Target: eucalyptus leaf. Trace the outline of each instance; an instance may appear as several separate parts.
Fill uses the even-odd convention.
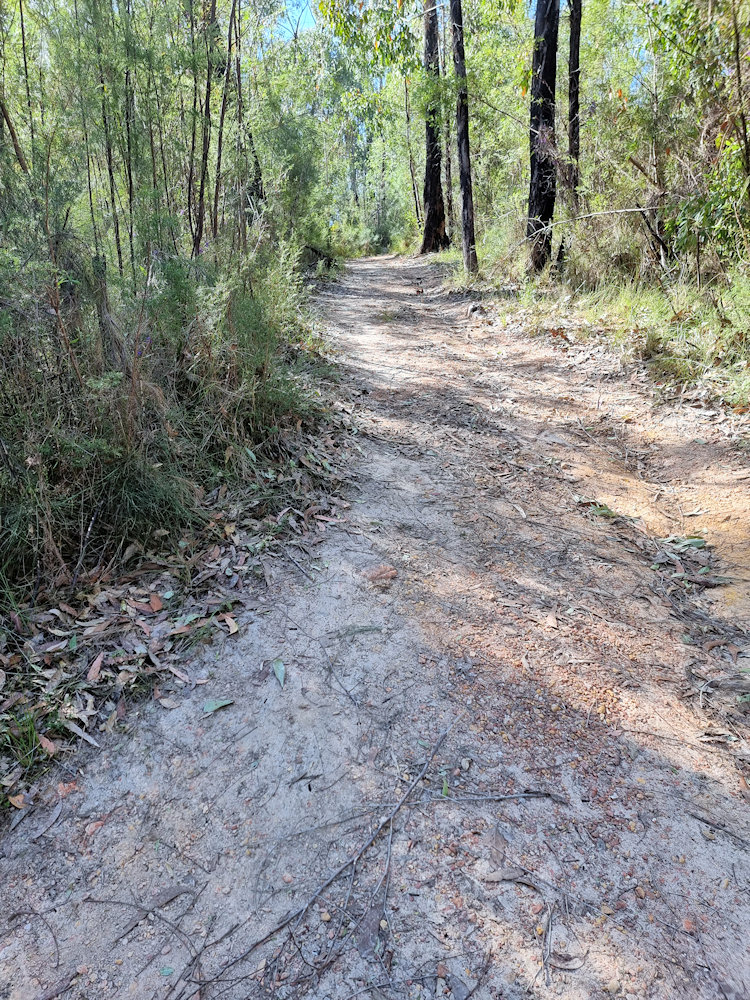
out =
[[[204,704],[203,709],[204,715],[210,715],[221,709],[234,704],[234,699],[217,699],[208,701]]]
[[[285,683],[285,666],[283,660],[276,658],[272,662],[273,671],[280,685],[283,690]]]

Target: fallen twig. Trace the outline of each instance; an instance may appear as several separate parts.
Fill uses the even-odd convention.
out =
[[[315,582],[313,576],[291,555],[287,550],[286,556],[305,577],[312,582]]]
[[[569,805],[569,800],[553,792],[541,790],[530,790],[520,793],[513,793],[494,795],[473,795],[455,797],[451,796],[435,796],[427,801],[432,802],[451,802],[455,803],[474,802],[496,802],[532,798],[548,798],[560,804]]]
[[[702,823],[724,834],[736,842],[745,847],[750,847],[750,841],[744,838],[730,830],[726,826],[703,815],[688,809],[688,814]]]
[[[392,828],[393,821],[423,779],[436,755],[450,732],[463,716],[463,714],[441,733],[416,777],[412,780],[404,793],[392,809],[378,824],[373,832],[354,854],[339,866],[308,898],[304,904],[288,914],[264,935],[255,941],[240,954],[226,964],[218,975],[209,980],[203,980],[202,985],[221,981],[228,971],[249,958],[256,950],[292,924],[299,921],[318,898],[352,866],[356,866],[362,857],[376,841],[386,828]],[[215,947],[250,921],[256,919],[253,915],[203,948],[202,952]],[[183,999],[190,1000],[196,996],[195,990]]]

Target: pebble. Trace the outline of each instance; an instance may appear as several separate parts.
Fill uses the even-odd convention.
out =
[[[615,994],[619,992],[620,988],[620,984],[619,980],[613,979],[608,982],[605,988],[607,992],[611,994]]]
[[[331,918],[331,914],[327,911],[324,911],[321,915],[320,919],[324,922],[330,922]]]

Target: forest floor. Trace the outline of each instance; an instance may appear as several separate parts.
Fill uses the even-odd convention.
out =
[[[395,998],[606,997],[746,1000],[750,995],[750,801],[745,628],[750,618],[750,468],[743,452],[748,418],[720,412],[702,399],[662,400],[642,365],[623,362],[602,339],[565,328],[534,330],[533,315],[448,290],[442,268],[426,261],[385,257],[353,262],[316,305],[337,352],[340,407],[353,416],[360,450],[335,518],[310,529],[293,559],[278,562],[236,632],[183,666],[201,686],[185,684],[170,711],[154,700],[133,713],[129,732],[109,735],[46,778],[33,813],[2,840],[0,998],[17,1000],[111,996],[173,1000],[258,997]]]

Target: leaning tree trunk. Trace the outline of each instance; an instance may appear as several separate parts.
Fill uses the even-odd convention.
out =
[[[424,193],[424,234],[420,253],[434,252],[446,248],[450,242],[445,225],[445,212],[441,176],[441,150],[438,124],[440,113],[439,95],[433,91],[428,105],[426,119],[426,151]],[[424,0],[424,67],[436,90],[439,79],[439,39],[436,0]]]
[[[465,59],[462,6],[461,0],[450,0],[450,8],[452,25],[454,66],[458,84],[456,116],[461,206],[463,262],[467,272],[475,274],[478,270],[474,223],[474,211],[470,157],[468,95]]]
[[[551,225],[554,216],[557,166],[555,152],[555,96],[557,49],[559,18],[559,0],[537,0],[531,88],[530,153],[530,182],[527,236],[531,242],[530,269],[535,272],[541,271],[550,259],[552,238]]]

